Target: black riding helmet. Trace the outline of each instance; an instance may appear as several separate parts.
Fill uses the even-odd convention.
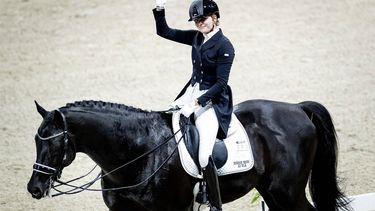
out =
[[[190,8],[189,9],[189,13],[190,19],[187,21],[192,21],[202,17],[207,16],[212,14],[216,14],[218,18],[220,18],[219,9],[216,3],[212,0],[194,0],[191,4]]]

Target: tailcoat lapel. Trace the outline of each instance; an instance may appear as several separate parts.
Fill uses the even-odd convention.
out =
[[[222,31],[221,30],[220,28],[219,31],[214,35],[206,42],[201,46],[201,52],[203,52],[207,49],[211,48],[212,47],[216,44],[217,44],[217,42],[223,35]]]

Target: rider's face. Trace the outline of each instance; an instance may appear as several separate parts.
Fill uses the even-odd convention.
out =
[[[196,20],[195,19],[195,24],[198,29],[201,33],[205,33],[206,34],[210,32],[214,26],[214,22],[212,16],[208,16],[206,17],[200,18]]]

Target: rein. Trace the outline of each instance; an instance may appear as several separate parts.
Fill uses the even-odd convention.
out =
[[[135,188],[145,183],[158,173],[161,168],[168,162],[175,152],[178,147],[179,144],[183,137],[183,135],[177,142],[177,144],[172,151],[172,152],[163,162],[152,174],[142,181],[136,184],[132,185],[113,188],[98,189],[94,189],[88,188],[91,186],[96,182],[101,179],[122,168],[133,163],[146,156],[152,153],[165,144],[174,137],[175,134],[182,130],[180,128],[176,133],[161,144],[160,144],[156,147],[153,149],[130,161],[129,162],[122,165],[103,175],[102,176],[100,172],[98,175],[95,179],[90,182],[87,183],[80,186],[77,186],[69,184],[72,181],[66,182],[64,182],[59,180],[55,181],[61,184],[56,186],[51,187],[56,191],[60,193],[52,195],[52,197],[53,197],[65,194],[74,194],[79,193],[86,190],[87,191],[113,191],[127,189]],[[56,188],[56,187],[61,185],[66,185],[64,186],[72,187],[73,189],[66,191],[61,191],[57,189]],[[186,131],[182,134],[185,135]],[[73,179],[76,180],[78,179]]]
[[[168,138],[164,141],[152,149],[147,152],[120,166],[108,172],[103,175],[100,172],[95,179],[80,186],[71,185],[70,183],[81,179],[87,176],[93,172],[97,165],[85,175],[76,178],[68,181],[64,182],[59,179],[61,175],[63,167],[63,163],[66,159],[67,156],[68,140],[67,123],[64,114],[60,110],[56,110],[61,114],[64,124],[64,131],[57,134],[46,137],[42,137],[37,133],[38,138],[43,141],[48,141],[54,138],[64,135],[64,151],[62,160],[61,167],[55,168],[42,164],[36,162],[33,167],[33,171],[35,171],[44,174],[49,175],[52,182],[51,188],[52,188],[59,193],[52,195],[52,197],[67,194],[76,194],[86,190],[89,191],[112,191],[116,190],[129,189],[137,187],[145,183],[158,173],[161,168],[168,162],[175,152],[180,142],[186,133],[187,130],[185,130],[182,136],[177,142],[176,146],[173,148],[172,152],[163,162],[152,174],[142,181],[136,184],[132,185],[113,188],[99,189],[93,189],[89,188],[96,182],[101,179],[145,157],[151,154],[174,138],[177,133],[181,131],[181,128]],[[60,186],[67,186],[73,189],[66,191],[62,191],[56,188]],[[178,108],[173,108],[168,110],[159,112],[173,112],[180,109]],[[53,185],[54,182],[60,183],[57,185]],[[187,123],[183,126],[185,127],[190,123]]]

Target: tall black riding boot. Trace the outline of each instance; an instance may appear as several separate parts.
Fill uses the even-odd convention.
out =
[[[203,173],[203,178],[206,182],[207,186],[208,197],[210,205],[210,211],[221,211],[222,209],[222,205],[220,191],[219,184],[216,167],[211,156],[210,155],[208,165],[204,168],[202,169]]]

